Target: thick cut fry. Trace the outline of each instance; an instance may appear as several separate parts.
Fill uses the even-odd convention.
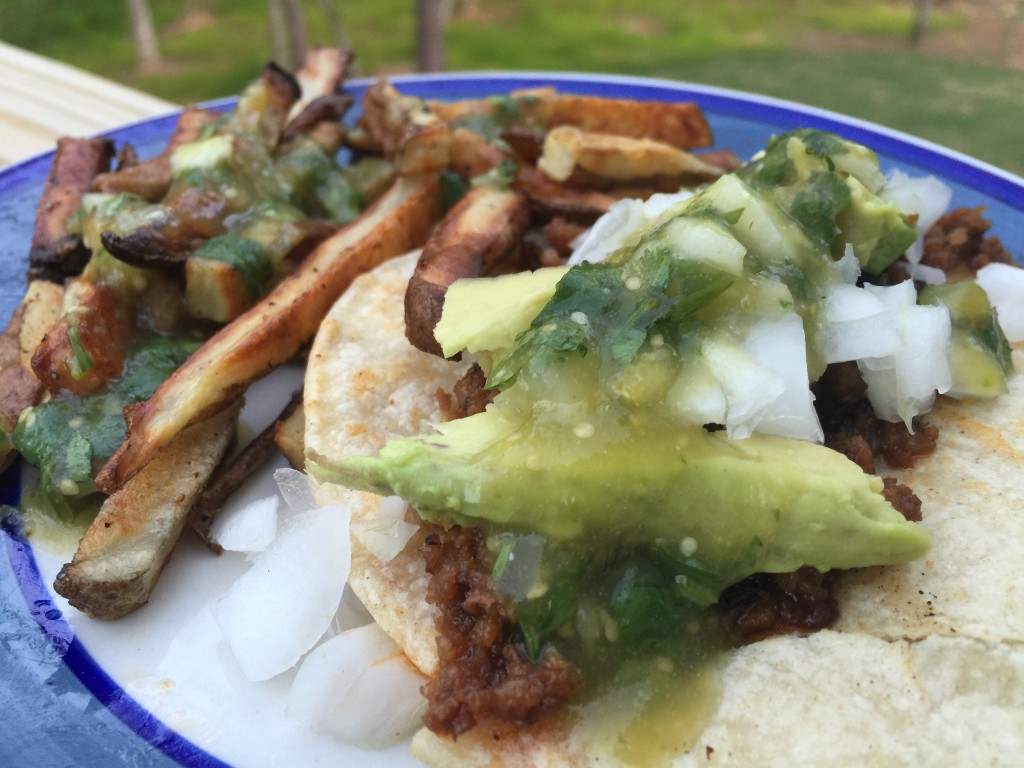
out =
[[[147,400],[128,415],[128,436],[95,479],[98,488],[112,494],[151,459],[155,452],[188,425],[206,417],[237,396],[250,382],[263,376],[294,355],[301,345],[312,337],[329,308],[357,275],[388,259],[422,245],[440,212],[440,187],[436,176],[401,178],[390,190],[358,219],[316,248],[293,274],[277,285],[262,301],[211,338]]]
[[[92,189],[99,192],[136,194],[150,201],[158,201],[167,193],[172,180],[170,158],[174,151],[182,145],[196,140],[204,128],[214,122],[220,116],[215,112],[199,108],[188,108],[180,116],[169,140],[163,151],[157,156],[114,172],[101,173],[92,181]]]
[[[301,408],[302,391],[295,392],[289,402],[275,420],[224,465],[216,469],[190,511],[189,525],[210,549],[219,555],[224,549],[211,537],[210,529],[218,511],[243,482],[269,458],[275,449],[277,426]]]
[[[54,583],[54,589],[78,609],[97,619],[117,619],[145,604],[187,521],[190,508],[232,441],[241,404],[239,400],[209,419],[186,430],[159,452],[150,463],[117,493],[108,498],[80,543],[71,563],[62,568]]]
[[[483,137],[464,128],[459,128],[452,132],[452,139],[450,148],[449,169],[467,181],[496,167],[503,161],[509,158],[509,155],[497,146],[486,141]]]
[[[93,180],[98,174],[107,170],[114,155],[114,147],[111,141],[102,138],[84,139],[61,138],[58,143],[38,206],[29,256],[29,279],[44,279],[58,282],[80,273],[89,256],[79,236],[69,232],[70,221],[81,205],[82,197],[91,187]]]
[[[432,354],[443,356],[439,345],[433,335],[434,328],[440,318],[446,290],[457,278],[478,276],[482,269],[507,253],[518,244],[529,222],[529,209],[526,197],[518,192],[490,186],[479,186],[472,189],[448,212],[424,247],[405,295],[406,336],[415,347]]]
[[[605,185],[651,179],[673,179],[676,187],[715,179],[723,173],[720,168],[707,164],[695,156],[665,143],[658,141],[582,131],[572,126],[563,125],[550,130],[545,137],[542,154],[536,166],[549,177],[557,181],[574,183],[580,171],[586,176],[587,186]]]
[[[400,175],[413,175],[439,172],[448,166],[450,154],[451,135],[446,124],[429,110],[421,98],[401,95],[386,79],[381,79],[368,88],[364,94],[363,109],[358,125],[368,136],[370,145],[379,146],[387,158],[394,161]]]
[[[653,101],[643,101],[560,94],[549,88],[515,91],[506,99],[471,100],[452,103],[428,102],[429,107],[448,124],[457,124],[471,117],[492,116],[504,111],[510,124],[533,126],[550,129],[562,125],[571,125],[586,131],[657,140],[681,149],[710,146],[712,135],[706,119],[697,104]]]
[[[32,351],[37,347],[41,339],[59,318],[63,292],[62,286],[47,281],[37,280],[30,283],[24,297],[12,316],[0,339],[0,431],[4,436],[0,443],[0,469],[4,468],[12,453],[13,447],[5,435],[14,429],[23,410],[38,403],[44,391],[42,384],[31,370]]]
[[[79,394],[94,392],[122,372],[128,341],[134,330],[133,307],[128,305],[107,285],[80,278],[70,283],[65,294],[64,313],[60,320],[47,332],[33,353],[31,366],[38,378],[53,394],[63,390]]]
[[[551,180],[534,166],[521,165],[517,170],[513,183],[514,188],[524,193],[529,199],[532,209],[549,218],[556,216],[589,226],[608,210],[618,197],[600,191],[577,188]]]
[[[289,415],[275,423],[274,440],[280,450],[292,467],[303,472],[305,468],[304,445],[304,438],[305,416],[303,405],[299,403],[298,407]]]
[[[306,54],[302,65],[294,75],[302,95],[291,108],[288,118],[289,123],[286,130],[292,130],[292,123],[318,98],[337,92],[348,73],[349,68],[356,57],[353,50],[331,47],[317,47],[309,50]]]

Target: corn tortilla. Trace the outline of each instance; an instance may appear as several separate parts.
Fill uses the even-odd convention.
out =
[[[913,469],[893,473],[922,497],[926,525],[936,543],[927,560],[894,567],[862,570],[845,575],[837,592],[842,616],[834,628],[805,637],[777,637],[731,651],[720,672],[720,694],[696,740],[682,748],[673,766],[1021,765],[1024,758],[1024,485],[1024,375],[1011,380],[1010,393],[994,402],[941,401],[928,419],[940,428],[939,449]],[[306,382],[306,455],[339,457],[375,454],[389,437],[423,433],[439,416],[435,390],[451,388],[466,368],[415,350],[404,338],[403,296],[417,256],[410,253],[358,279],[325,320],[311,353]],[[615,749],[615,731],[601,726],[586,706],[571,708],[566,715],[499,739],[479,728],[453,741],[423,730],[413,739],[413,754],[435,766],[607,766],[623,764]],[[384,565],[355,541],[351,584],[376,619],[427,676],[437,668],[431,607],[423,600],[427,581],[415,538],[397,558]],[[379,498],[326,485],[322,493],[351,504],[354,520],[373,518]],[[1013,353],[1017,369],[1024,369],[1024,352]]]

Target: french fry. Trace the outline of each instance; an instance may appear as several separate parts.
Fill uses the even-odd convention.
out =
[[[274,440],[281,452],[289,462],[292,467],[300,471],[305,471],[304,440],[305,416],[301,401],[295,410],[284,419],[279,419],[275,424]]]
[[[405,295],[406,336],[413,345],[426,352],[442,356],[440,347],[433,335],[434,328],[440,318],[447,287],[458,278],[478,276],[483,269],[517,246],[529,222],[529,209],[526,197],[518,192],[485,185],[473,188],[448,212],[424,247]]]
[[[96,619],[113,619],[121,617],[145,604],[187,521],[189,510],[232,441],[241,404],[239,399],[210,418],[185,430],[159,452],[151,462],[117,493],[109,497],[82,539],[72,560],[61,569],[54,583],[54,589],[78,609]]]
[[[451,135],[446,124],[430,111],[420,98],[400,94],[389,81],[381,79],[369,87],[364,94],[363,111],[357,126],[367,134],[369,145],[379,147],[387,158],[394,162],[400,175],[414,175],[439,172],[448,166],[450,154]]]
[[[422,244],[439,214],[440,188],[436,175],[401,179],[362,216],[316,248],[293,274],[283,280],[262,301],[212,337],[146,401],[127,413],[128,433],[125,440],[96,477],[96,486],[109,494],[117,490],[185,427],[210,415],[239,394],[250,382],[263,376],[294,355],[301,345],[313,336],[328,309],[358,274]]]
[[[64,288],[50,281],[36,280],[30,283],[25,295],[13,314],[0,338],[0,431],[3,435],[0,445],[0,469],[5,467],[13,455],[13,446],[6,436],[15,429],[22,410],[38,403],[44,391],[43,385],[34,374],[31,367],[32,352],[46,333],[58,321]]]
[[[204,128],[214,122],[220,116],[215,112],[199,108],[187,108],[179,117],[168,143],[160,154],[126,168],[119,169],[115,172],[106,172],[97,175],[92,183],[92,191],[108,193],[127,193],[136,194],[150,201],[157,201],[167,193],[172,181],[170,157],[179,146],[196,140]]]
[[[663,179],[672,181],[676,187],[712,180],[723,174],[722,169],[708,164],[691,154],[660,141],[584,131],[568,125],[563,125],[549,130],[543,143],[543,153],[536,166],[552,180],[579,184],[578,178],[581,171],[585,176],[586,186],[612,185],[620,183],[652,179]]]
[[[627,100],[565,94],[559,94],[550,88],[514,91],[505,99],[468,100],[452,103],[428,101],[428,105],[435,114],[454,127],[472,117],[495,116],[504,111],[506,122],[512,125],[522,125],[549,129],[562,125],[574,126],[585,131],[656,140],[681,149],[689,149],[711,145],[711,131],[699,107],[692,103]]]
[[[531,208],[549,218],[557,216],[590,226],[619,198],[601,191],[577,188],[550,179],[534,166],[519,165],[512,186],[525,194],[530,200]]]
[[[114,153],[113,142],[100,138],[87,139],[63,138],[58,140],[57,148],[47,176],[37,210],[29,257],[29,279],[43,279],[60,282],[79,273],[90,256],[80,237],[70,232],[69,223],[78,210],[83,196],[90,188],[94,178],[100,173],[108,169]]]
[[[189,525],[211,550],[219,555],[224,549],[211,536],[211,526],[218,511],[239,486],[270,457],[275,448],[278,426],[291,417],[297,410],[301,410],[302,393],[299,389],[292,397],[277,418],[229,461],[216,469],[191,509],[189,516]]]

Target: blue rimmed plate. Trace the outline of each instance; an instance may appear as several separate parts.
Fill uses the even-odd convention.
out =
[[[184,764],[189,766],[310,764],[415,765],[402,747],[363,755],[297,730],[281,714],[288,679],[271,681],[252,695],[239,696],[240,685],[215,646],[203,647],[203,626],[209,619],[193,597],[225,587],[247,567],[239,556],[210,557],[187,539],[181,543],[149,605],[124,620],[109,624],[87,620],[48,587],[59,567],[71,554],[66,544],[29,542],[19,532],[16,516],[5,517],[0,534],[0,694],[0,765],[129,764],[139,766]],[[696,101],[706,112],[718,145],[746,158],[762,147],[769,136],[803,125],[832,130],[878,151],[884,169],[899,168],[914,176],[934,174],[953,188],[953,206],[984,206],[996,233],[1017,256],[1024,252],[1024,180],[973,159],[883,127],[788,102],[738,92],[667,81],[623,77],[535,73],[398,77],[392,80],[404,92],[441,99],[481,97],[520,88],[554,85],[561,91],[624,98]],[[6,320],[21,297],[35,208],[51,158],[48,154],[0,170],[0,319]],[[159,151],[171,132],[175,115],[129,125],[109,134],[118,142],[130,141],[144,157]],[[23,480],[20,467],[0,476],[0,502],[16,506]],[[270,401],[292,388],[278,383],[258,389],[250,401]],[[359,80],[347,88],[358,97],[367,83]],[[208,662],[187,670],[180,667],[198,657]],[[251,493],[267,490],[262,476]],[[204,685],[189,688],[201,676]]]

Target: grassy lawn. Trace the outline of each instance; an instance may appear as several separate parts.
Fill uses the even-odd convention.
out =
[[[906,131],[952,147],[1018,173],[1024,173],[1024,155],[1019,146],[1020,125],[1024,124],[1024,72],[960,63],[921,55],[900,44],[911,22],[911,3],[906,0],[695,0],[562,0],[554,13],[546,0],[462,0],[445,34],[448,66],[452,70],[539,69],[627,73],[673,78],[765,93],[843,112]],[[152,3],[166,65],[158,74],[144,76],[135,72],[123,0],[5,0],[0,7],[0,39],[52,56],[179,102],[197,101],[238,92],[271,55],[265,0],[161,0]],[[332,0],[343,27],[342,39],[357,48],[361,75],[412,70],[415,57],[413,4],[407,0],[377,0],[360,3]],[[801,48],[809,33],[881,42],[893,52],[833,49],[814,53]],[[340,42],[321,1],[306,0],[310,35],[315,44]],[[949,10],[934,14],[931,33],[956,33],[967,21]]]

